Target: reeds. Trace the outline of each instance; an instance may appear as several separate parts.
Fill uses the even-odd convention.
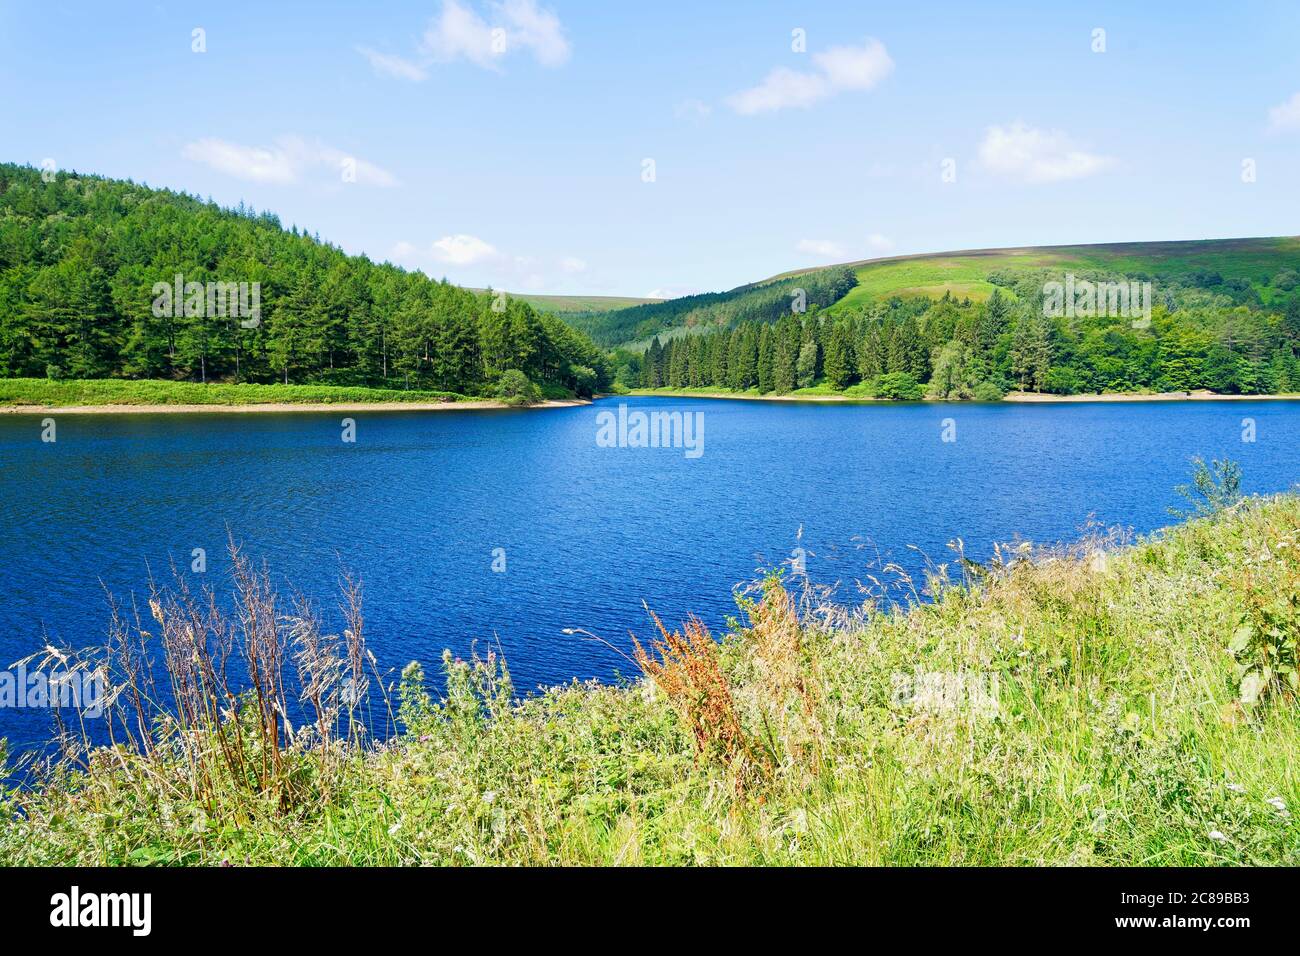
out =
[[[373,677],[380,683],[373,655],[366,649],[360,584],[344,574],[340,607],[345,626],[340,634],[324,633],[320,618],[306,599],[295,595],[287,613],[265,567],[255,565],[231,539],[229,546],[232,592],[224,601],[211,587],[196,591],[176,568],[167,587],[151,582],[146,620],[133,601],[128,608],[112,599],[108,642],[104,647],[77,656],[77,667],[95,668],[107,678],[105,746],[83,724],[78,733],[65,734],[59,760],[67,766],[89,768],[93,761],[116,763],[127,781],[143,781],[202,807],[211,818],[243,821],[268,813],[284,813],[330,796],[347,753],[366,742],[371,719],[367,705]]]

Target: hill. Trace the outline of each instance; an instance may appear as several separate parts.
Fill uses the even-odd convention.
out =
[[[834,313],[845,313],[897,298],[924,297],[984,301],[999,284],[989,278],[1017,274],[1107,273],[1115,276],[1206,287],[1243,282],[1259,293],[1261,302],[1269,305],[1291,290],[1270,287],[1270,279],[1279,273],[1300,271],[1300,236],[1182,241],[1165,241],[986,249],[886,257],[786,272],[730,291],[672,300],[647,308],[616,309],[576,316],[573,321],[599,342],[608,346],[627,345],[640,352],[653,334],[674,338],[694,328],[735,324],[732,317],[707,308],[715,303],[742,302],[764,288],[792,289],[826,274],[852,273],[853,282],[837,286],[830,302],[823,296],[808,302]]]
[[[858,283],[836,306],[847,309],[894,296],[968,297],[978,301],[987,298],[996,286],[988,278],[994,273],[1014,271],[1099,271],[1149,279],[1186,280],[1201,274],[1246,279],[1262,292],[1268,288],[1270,277],[1282,269],[1300,269],[1300,236],[1212,240],[1147,242],[973,250],[876,259],[846,264],[854,270]]]
[[[851,268],[837,267],[802,273],[797,277],[780,277],[749,284],[724,292],[698,294],[605,312],[572,314],[566,317],[571,323],[591,336],[595,342],[608,346],[624,346],[636,351],[644,350],[655,336],[667,335],[671,337],[728,328],[741,321],[773,322],[790,312],[794,303],[815,308],[829,306],[849,292],[855,282]]]
[[[642,351],[631,342],[619,356],[618,380],[630,388],[707,389],[783,394],[841,393],[851,397],[995,400],[1011,390],[1065,394],[1207,391],[1241,394],[1300,392],[1300,238],[1283,237],[984,250],[869,260],[834,268],[781,274],[749,288],[782,289],[811,285],[827,275],[847,275],[843,294],[809,304],[806,313],[731,317],[719,312],[715,321],[692,328],[675,323],[657,332]],[[594,337],[623,327],[640,310],[626,310],[588,323]],[[671,302],[652,307],[673,322],[678,316]]]
[[[575,314],[592,314],[608,312],[665,301],[660,299],[638,297],[585,295],[561,295],[518,293],[508,293],[511,297],[524,302],[539,311],[544,311],[565,318]]]
[[[478,293],[349,254],[297,228],[285,229],[274,214],[246,208],[225,209],[191,195],[65,171],[48,178],[32,167],[4,164],[0,166],[0,377],[163,379],[418,389],[466,395],[533,395],[539,390],[587,394],[609,383],[609,359],[586,336],[516,296]]]
[[[935,567],[926,604],[835,609],[814,591],[794,600],[776,577],[740,601],[739,622],[719,645],[694,624],[638,655],[632,687],[573,683],[517,698],[499,654],[465,661],[447,655],[432,695],[417,664],[402,671],[399,733],[382,746],[347,734],[356,702],[328,680],[313,704],[286,701],[283,722],[261,719],[251,695],[236,734],[223,685],[196,679],[211,652],[202,641],[187,643],[186,596],[163,593],[150,602],[158,630],[178,635],[166,654],[173,681],[193,678],[195,710],[163,720],[154,696],[122,693],[119,745],[89,755],[72,744],[71,760],[1,797],[0,862],[6,865],[487,865],[491,864],[1254,865],[1300,865],[1294,808],[1300,806],[1295,597],[1300,579],[1300,500],[1249,499],[1124,549],[1108,538],[1044,552],[1018,547],[1005,563]],[[343,648],[295,639],[278,668],[348,674]],[[256,603],[271,600],[269,577],[248,563],[244,588]],[[114,653],[131,654],[144,638],[123,624]],[[294,618],[269,615],[283,634],[318,633]],[[345,652],[364,660],[358,625]],[[359,684],[379,699],[387,684],[375,680]],[[114,683],[143,680],[114,670]]]

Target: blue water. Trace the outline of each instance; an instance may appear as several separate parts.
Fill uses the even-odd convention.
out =
[[[1279,401],[1041,405],[847,405],[643,398],[548,410],[355,413],[356,442],[341,441],[341,413],[58,416],[56,443],[41,442],[41,415],[0,415],[0,669],[51,641],[78,647],[101,642],[107,614],[102,587],[121,595],[145,592],[149,570],[166,579],[171,559],[187,570],[195,547],[207,550],[206,583],[224,587],[226,528],[277,575],[333,610],[338,569],[344,563],[363,578],[370,645],[386,668],[417,659],[435,669],[444,646],[463,656],[474,640],[500,642],[520,691],[573,678],[609,677],[627,665],[609,649],[563,630],[584,627],[621,646],[629,629],[647,633],[643,601],[672,621],[694,611],[716,628],[734,608],[731,589],[803,546],[812,581],[846,581],[845,600],[857,600],[851,583],[891,558],[916,571],[924,559],[949,560],[948,541],[961,537],[970,556],[986,558],[993,542],[1019,537],[1046,542],[1072,539],[1089,518],[1146,531],[1166,524],[1193,455],[1240,460],[1247,491],[1284,491],[1300,480],[1300,404]],[[635,410],[703,412],[704,454],[690,459],[683,449],[599,447],[596,416],[624,401]],[[48,736],[48,713],[0,708],[0,734],[20,746]],[[1256,442],[1242,442],[1243,419],[1255,420]],[[946,418],[956,422],[956,442],[940,441]],[[497,547],[505,550],[505,573],[492,570]]]

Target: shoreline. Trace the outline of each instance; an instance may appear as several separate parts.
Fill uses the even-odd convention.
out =
[[[529,405],[510,405],[495,399],[474,399],[456,402],[264,402],[237,404],[207,403],[160,403],[148,404],[110,403],[85,405],[0,404],[0,415],[105,414],[168,414],[223,413],[243,414],[402,411],[414,412],[548,409],[591,405],[593,401],[624,398],[664,397],[771,402],[868,404],[998,404],[994,402],[966,402],[924,398],[910,401],[901,401],[863,396],[827,395],[757,394],[671,390],[637,390],[626,395],[600,394],[591,399],[548,399]],[[1300,394],[1274,394],[1244,395],[1203,392],[1144,393],[1095,393],[1068,395],[1011,392],[998,401],[1015,404],[1064,404],[1142,402],[1231,401],[1300,401]]]
[[[1300,394],[1222,394],[1205,391],[1187,392],[1147,393],[1087,393],[1072,395],[1052,395],[1041,393],[1012,392],[1003,397],[1003,401],[1028,404],[1043,403],[1134,402],[1205,401],[1242,401],[1261,400],[1300,401]]]
[[[571,407],[592,404],[588,399],[546,400],[529,405],[512,405],[490,399],[456,402],[409,402],[267,403],[227,404],[210,403],[200,404],[140,404],[112,403],[93,405],[58,406],[40,405],[0,405],[0,415],[45,414],[133,414],[204,413],[244,413],[410,411],[508,410]]]
[[[996,404],[1000,402],[1019,404],[1095,403],[1118,402],[1235,401],[1253,401],[1257,400],[1300,401],[1300,394],[1261,394],[1255,395],[1221,394],[1203,391],[1158,393],[1092,393],[1069,395],[1038,393],[1010,392],[997,402],[980,402],[925,398],[903,401],[862,396],[829,395],[757,394],[712,392],[699,392],[684,390],[637,390],[626,396],[602,395],[597,398],[640,397],[667,397],[797,402],[899,404],[929,403],[941,404]]]
[[[809,395],[801,396],[789,394],[757,394],[714,392],[702,392],[675,390],[637,390],[624,396],[614,395],[602,395],[601,398],[651,397],[670,397],[794,402],[854,402],[885,403],[890,400],[873,398],[868,396],[858,397],[839,395]]]

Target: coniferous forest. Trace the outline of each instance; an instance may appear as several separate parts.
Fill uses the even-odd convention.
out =
[[[1300,390],[1300,299],[1294,270],[1282,268],[1271,278],[1269,306],[1250,283],[1195,273],[1178,282],[1164,281],[1149,319],[1100,315],[1044,316],[1041,291],[1053,273],[1009,270],[989,275],[996,288],[985,301],[929,296],[896,297],[864,307],[786,315],[774,323],[742,322],[729,328],[654,338],[643,355],[619,352],[618,382],[640,388],[707,388],[780,394],[811,388],[891,399],[995,400],[1012,390],[1059,394],[1209,390],[1225,394],[1289,393]],[[1098,274],[1089,276],[1099,284],[1123,277]]]
[[[33,167],[4,164],[0,166],[0,376],[85,379],[110,377],[239,382],[271,382],[423,388],[469,395],[498,394],[504,374],[513,389],[525,375],[531,387],[587,395],[609,383],[608,359],[584,334],[504,293],[474,292],[362,256],[353,256],[296,228],[285,229],[275,215],[246,208],[225,209],[188,195],[99,177],[61,172],[45,181]],[[158,283],[172,284],[178,274],[188,283],[259,283],[260,314],[255,324],[202,306],[158,309]]]

